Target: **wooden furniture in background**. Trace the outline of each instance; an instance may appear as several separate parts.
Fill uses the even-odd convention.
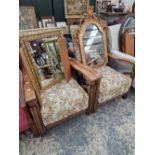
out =
[[[100,16],[103,20],[106,20],[108,25],[111,25],[120,19],[124,17],[122,16],[126,16],[127,14],[128,13],[118,12],[102,12],[101,11]]]
[[[134,56],[135,56],[135,32],[131,30],[132,31],[128,31],[123,34],[122,39],[123,52],[129,55]]]
[[[80,24],[82,20],[81,18],[69,18],[67,19],[66,20],[67,24],[69,28],[69,32],[72,30],[70,29],[71,25],[80,25]]]

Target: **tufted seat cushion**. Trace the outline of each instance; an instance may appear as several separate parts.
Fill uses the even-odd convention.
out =
[[[68,83],[64,80],[51,88],[43,92],[41,95],[42,104],[41,109],[42,118],[45,126],[51,123],[53,123],[81,111],[82,110],[84,110],[88,108],[88,96],[87,94],[80,86],[75,80],[71,79]]]
[[[111,68],[107,66],[98,68],[96,69],[98,73],[99,73],[103,76],[102,77],[100,85],[100,90],[98,102],[101,103],[102,103],[113,98],[124,94],[127,93],[130,87],[132,79],[128,76],[118,72]]]

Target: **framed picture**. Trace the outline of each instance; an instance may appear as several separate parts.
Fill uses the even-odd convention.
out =
[[[47,27],[46,23],[50,23],[54,24],[56,26],[54,17],[52,16],[42,16],[41,19],[43,28],[46,28]],[[48,25],[49,25],[50,24],[48,24]]]
[[[33,6],[20,6],[19,9],[19,28],[20,30],[29,29],[33,29],[38,28],[36,16],[35,11]]]
[[[38,24],[39,28],[43,28],[42,23],[41,21],[38,21]]]
[[[65,17],[68,18],[83,18],[85,13],[86,13],[89,7],[89,0],[66,0],[64,1],[65,13]]]
[[[56,27],[56,24],[52,22],[45,22],[45,24],[46,28],[55,27]]]

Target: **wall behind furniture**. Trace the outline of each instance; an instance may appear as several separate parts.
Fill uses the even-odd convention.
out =
[[[31,6],[33,5],[34,6],[37,18],[40,19],[41,16],[54,16],[56,21],[63,21],[65,20],[64,7],[64,0],[19,0],[19,5],[22,6],[31,5]],[[88,0],[90,1],[90,5],[94,5],[96,0]]]

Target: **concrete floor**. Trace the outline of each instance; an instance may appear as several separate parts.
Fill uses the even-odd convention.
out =
[[[37,138],[34,138],[30,131],[26,131],[26,132],[20,135],[20,145],[19,147],[20,151],[20,155],[134,155],[135,145],[135,97],[134,92],[135,91],[131,90],[127,99],[119,98],[103,106],[99,107],[96,113],[89,116],[83,115],[77,118],[71,120],[59,126],[52,128],[48,131],[46,136]]]

